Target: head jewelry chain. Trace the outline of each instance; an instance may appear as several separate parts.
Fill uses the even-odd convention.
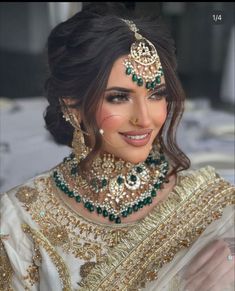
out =
[[[120,19],[127,24],[131,31],[133,31],[136,40],[131,46],[130,53],[123,63],[126,68],[126,75],[132,75],[132,81],[137,83],[138,86],[143,86],[145,82],[145,86],[148,90],[153,89],[159,84],[161,83],[161,76],[163,76],[163,69],[160,60],[159,56],[155,47],[152,42],[151,42],[145,38],[138,32],[140,30],[136,26],[133,21],[122,19]]]

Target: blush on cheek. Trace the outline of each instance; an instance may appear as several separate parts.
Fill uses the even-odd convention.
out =
[[[123,115],[116,114],[112,111],[107,109],[102,108],[99,115],[96,117],[98,126],[104,130],[115,131],[121,127],[124,122],[125,124],[126,117],[122,116]]]

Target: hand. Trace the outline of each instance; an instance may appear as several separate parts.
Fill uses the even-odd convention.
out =
[[[224,240],[220,239],[209,244],[198,253],[192,260],[187,268],[187,270],[184,275],[185,283],[185,291],[222,291],[231,284],[234,280],[234,263],[235,259],[234,256],[230,262],[227,258],[228,255],[231,255],[231,251],[229,247],[229,243]],[[234,255],[234,251],[232,249],[232,254]]]

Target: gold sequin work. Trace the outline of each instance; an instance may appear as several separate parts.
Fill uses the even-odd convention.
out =
[[[224,207],[228,205],[235,204],[234,197],[235,188],[220,178],[215,176],[213,169],[209,167],[201,170],[194,175],[182,177],[180,184],[175,187],[170,196],[166,201],[156,206],[153,212],[145,218],[142,222],[129,232],[127,239],[124,239],[122,244],[118,245],[109,251],[107,255],[109,260],[97,265],[80,284],[83,287],[78,291],[93,290],[104,290],[121,291],[138,290],[146,285],[147,282],[157,279],[159,269],[165,264],[171,261],[179,250],[186,247],[189,247],[193,242],[206,228],[213,221],[221,217]]]
[[[91,222],[67,207],[58,196],[52,180],[46,176],[39,178],[35,181],[35,188],[37,192],[37,199],[30,202],[25,203],[25,207],[33,219],[40,227],[40,232],[34,230],[27,226],[23,227],[37,244],[41,245],[52,259],[58,271],[65,290],[70,290],[70,276],[68,267],[59,254],[57,245],[65,252],[73,254],[75,258],[83,259],[80,275],[82,279],[79,283],[79,291],[96,290],[124,291],[137,290],[146,286],[147,282],[157,279],[158,273],[161,267],[172,260],[181,249],[189,247],[194,241],[207,227],[213,221],[220,218],[225,207],[234,203],[234,187],[215,174],[213,167],[207,167],[190,174],[180,176],[176,185],[166,200],[161,202],[143,219],[137,223],[128,225],[107,225]]]
[[[22,203],[28,204],[34,203],[32,202],[36,201],[38,194],[36,190],[36,189],[27,186],[23,186],[17,191],[16,196]]]
[[[7,254],[2,241],[1,239],[4,239],[2,235],[0,235],[0,290],[5,291],[13,291],[13,289],[11,287],[11,281],[13,273],[13,271]]]

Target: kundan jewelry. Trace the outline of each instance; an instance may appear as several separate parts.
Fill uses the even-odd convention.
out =
[[[145,87],[149,90],[154,89],[157,85],[161,83],[161,76],[163,76],[163,71],[159,56],[155,47],[150,41],[145,38],[138,32],[140,30],[136,26],[133,21],[122,19],[134,33],[136,41],[131,45],[130,52],[128,56],[124,61],[124,65],[126,69],[126,74],[132,76],[132,80],[137,83],[138,86],[143,86],[145,82]]]
[[[82,175],[78,171],[78,161],[73,153],[63,161],[53,172],[53,178],[57,187],[70,197],[75,199],[79,203],[83,203],[84,207],[91,212],[95,211],[99,214],[116,223],[121,223],[122,217],[126,217],[137,211],[147,205],[151,204],[153,199],[157,195],[157,191],[161,188],[163,183],[167,182],[166,177],[168,170],[168,163],[162,153],[157,151],[155,146],[144,163],[139,163],[135,165],[116,158],[110,154],[105,154],[96,158],[91,165],[91,169]]]

